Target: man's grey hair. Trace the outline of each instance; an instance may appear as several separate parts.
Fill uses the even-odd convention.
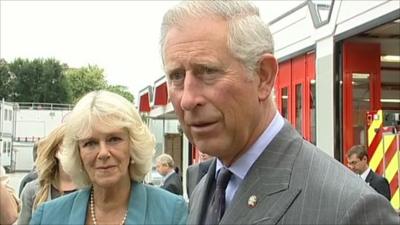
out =
[[[249,71],[256,72],[259,70],[259,62],[263,54],[268,53],[273,54],[274,50],[273,38],[267,24],[261,18],[257,7],[246,1],[233,1],[224,0],[220,1],[184,1],[168,11],[164,16],[161,28],[161,37],[160,41],[162,60],[165,65],[165,46],[166,36],[168,32],[172,27],[179,26],[188,18],[195,18],[199,19],[207,17],[214,17],[221,18],[227,21],[229,29],[227,36],[227,46],[233,55],[244,64]]]
[[[174,168],[174,161],[172,157],[168,154],[163,154],[159,155],[156,159],[156,162],[160,163],[161,165],[165,165],[169,167],[170,168]]]

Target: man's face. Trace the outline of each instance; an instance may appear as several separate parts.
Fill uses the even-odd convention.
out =
[[[367,159],[365,156],[361,159],[358,158],[356,154],[352,154],[349,158],[348,156],[348,164],[347,164],[350,169],[357,174],[362,174],[366,169],[368,165],[367,160]]]
[[[166,37],[164,62],[166,71],[170,98],[183,129],[189,139],[203,152],[218,157],[225,162],[231,162],[248,149],[258,136],[260,128],[260,119],[263,115],[258,97],[259,91],[258,87],[260,82],[258,76],[252,74],[231,54],[226,45],[227,41],[227,23],[222,20],[202,19],[189,19],[181,26],[171,28]]]
[[[156,169],[158,173],[162,176],[165,176],[168,172],[168,167],[160,162],[157,162],[156,165]]]

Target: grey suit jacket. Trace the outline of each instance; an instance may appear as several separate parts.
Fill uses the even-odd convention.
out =
[[[386,197],[390,202],[391,197],[390,188],[388,181],[387,180],[387,179],[375,173],[374,171],[370,170],[370,171],[367,176],[365,181],[374,189],[379,193]]]
[[[390,204],[383,196],[377,193],[340,163],[303,139],[286,121],[284,126],[253,165],[236,192],[229,208],[227,208],[219,224],[350,224],[399,224],[399,218]],[[200,224],[208,206],[209,193],[213,183],[215,171],[215,161],[207,173],[194,190],[190,203],[190,213],[188,219],[188,225]],[[254,195],[257,199],[254,207],[249,206],[249,198]]]
[[[210,166],[213,161],[212,159],[208,159],[208,160],[189,166],[187,169],[186,178],[187,176],[187,183],[186,185],[188,197],[190,197],[194,189],[199,182],[206,173],[207,175],[208,170]]]
[[[175,172],[174,171],[164,182],[164,184],[160,187],[170,192],[178,195],[182,195],[183,194],[183,190],[181,176]]]

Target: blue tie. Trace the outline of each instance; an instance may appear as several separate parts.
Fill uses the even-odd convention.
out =
[[[218,177],[217,175],[216,188],[213,197],[211,200],[207,213],[205,220],[205,224],[208,225],[214,225],[218,224],[224,213],[225,209],[225,191],[228,184],[231,176],[232,174],[227,168],[223,167],[222,167],[219,172]]]

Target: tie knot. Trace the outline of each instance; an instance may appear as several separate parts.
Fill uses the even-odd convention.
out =
[[[217,175],[217,180],[216,184],[217,188],[223,189],[227,189],[226,188],[229,182],[230,178],[232,174],[227,168],[223,167],[222,167],[219,172],[218,177]]]

